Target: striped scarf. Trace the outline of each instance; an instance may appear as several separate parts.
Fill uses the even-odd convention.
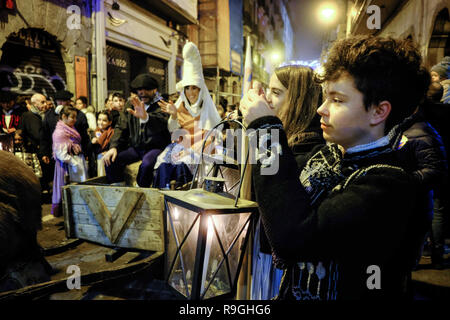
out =
[[[397,150],[402,139],[402,125],[397,125],[384,137],[374,142],[353,148],[343,156],[340,148],[335,144],[328,144],[310,158],[301,173],[299,179],[309,196],[311,205],[314,211],[326,197],[336,188],[345,187],[352,178],[366,173],[369,168],[359,168],[357,161],[374,157]],[[291,293],[296,300],[335,300],[338,296],[337,286],[339,279],[339,265],[334,261],[304,261],[289,266],[285,264],[285,272],[282,278],[291,277]],[[284,264],[279,258],[273,257],[279,266]]]

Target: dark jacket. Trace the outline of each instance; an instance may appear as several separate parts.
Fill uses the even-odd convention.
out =
[[[420,193],[414,180],[403,170],[395,152],[381,152],[389,149],[373,149],[351,154],[346,153],[338,163],[341,173],[341,182],[327,193],[320,194],[315,202],[300,182],[298,172],[303,168],[298,168],[296,160],[288,145],[284,131],[280,129],[279,142],[282,148],[279,157],[279,171],[273,175],[261,175],[261,162],[252,167],[256,198],[264,227],[273,253],[275,263],[286,271],[282,280],[279,297],[283,299],[304,299],[316,294],[318,288],[320,299],[376,299],[404,297],[404,284],[413,265],[420,240],[417,236],[420,214],[415,211],[415,200],[424,196]],[[267,129],[282,123],[276,117],[263,117],[250,124],[249,128],[257,129],[263,126]],[[380,267],[381,289],[370,289],[367,284],[372,273],[372,266]],[[324,153],[330,148],[326,146],[319,150]],[[309,291],[301,291],[307,287]]]
[[[421,108],[421,112],[426,122],[430,123],[432,127],[436,129],[442,139],[447,157],[450,152],[450,127],[448,124],[448,119],[450,119],[450,108],[448,104],[434,103],[429,102]],[[444,185],[448,188],[450,184],[450,180],[448,174],[447,179]]]
[[[159,149],[163,150],[170,142],[170,134],[167,127],[168,114],[162,112],[156,101],[155,103],[151,104],[147,111],[149,118],[145,124],[141,124],[139,119],[127,112],[122,112],[118,121],[118,122],[114,128],[114,134],[111,139],[110,148],[117,148],[119,152],[129,147],[133,147],[141,150],[148,151],[152,149]],[[124,109],[132,108],[131,104],[127,104]]]
[[[37,153],[40,159],[43,156],[40,151],[40,141],[42,126],[42,120],[41,116],[30,111],[26,111],[28,112],[23,113],[20,124],[18,130],[20,134],[23,139],[23,145],[26,152],[31,153]]]
[[[306,131],[303,139],[291,147],[292,152],[299,168],[303,167],[306,162],[308,158],[309,153],[315,148],[325,145],[325,141],[323,138],[322,133],[320,128],[312,128],[311,130]],[[271,249],[269,244],[265,233],[264,228],[261,228],[260,235],[260,251],[267,254],[271,254]],[[300,174],[300,172],[297,173]]]
[[[448,171],[446,152],[442,139],[438,132],[424,119],[423,115],[419,112],[410,117],[407,127],[403,134],[409,139],[399,152],[404,158],[406,165],[405,169],[413,175],[415,179],[427,189],[432,190],[441,185],[447,179]]]
[[[434,212],[433,205],[433,199],[437,197],[442,199],[446,198],[445,191],[447,187],[448,173],[448,167],[445,148],[441,137],[437,131],[425,120],[421,112],[417,112],[406,120],[403,125],[407,128],[403,133],[407,140],[403,148],[399,150],[398,154],[404,165],[405,170],[416,180],[418,187],[422,189],[424,194],[428,194],[428,197],[422,202],[423,211],[427,213],[427,218],[423,224],[431,227]],[[420,253],[418,253],[418,260],[420,257]]]
[[[52,135],[56,127],[56,123],[57,123],[59,119],[59,115],[55,113],[55,109],[49,109],[45,114],[41,131],[40,148],[42,156],[48,156],[50,159],[52,155]],[[76,122],[74,126],[81,136],[82,141],[81,144],[83,154],[88,154],[89,149],[89,141],[88,128],[89,128],[86,116],[83,112],[77,112],[77,117]]]

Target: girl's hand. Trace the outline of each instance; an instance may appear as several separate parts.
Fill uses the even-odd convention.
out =
[[[162,100],[161,100],[157,102],[163,112],[170,114],[171,118],[175,120],[177,119],[177,110],[175,106],[172,101],[166,102]]]
[[[270,108],[269,104],[265,98],[263,94],[259,94],[257,89],[250,89],[244,96],[240,102],[239,110],[240,110],[247,125],[253,121],[259,118],[266,116],[276,116],[275,112]]]
[[[91,141],[92,144],[97,144],[98,142],[98,140],[95,136]]]

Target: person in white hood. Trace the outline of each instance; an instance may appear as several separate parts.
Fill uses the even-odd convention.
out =
[[[171,180],[176,180],[178,185],[184,184],[192,179],[192,173],[195,165],[198,161],[202,148],[203,141],[208,131],[214,128],[222,120],[213,101],[204,80],[200,54],[198,49],[194,43],[188,42],[183,49],[183,79],[176,86],[177,91],[181,94],[175,103],[163,101],[158,102],[162,111],[170,114],[168,122],[168,128],[172,135],[172,140],[176,142],[169,145],[158,158],[156,166],[157,170],[154,185],[154,187],[165,188]]]

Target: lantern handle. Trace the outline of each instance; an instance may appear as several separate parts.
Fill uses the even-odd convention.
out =
[[[203,163],[203,153],[206,143],[207,140],[212,132],[216,129],[221,125],[227,123],[236,123],[245,131],[247,129],[243,123],[235,119],[229,119],[231,112],[227,117],[211,129],[208,132],[203,142],[201,152],[200,158],[200,162],[201,163],[197,164],[196,169],[191,182],[190,190],[192,189],[194,182],[199,170],[200,165]],[[239,198],[241,187],[244,175],[247,167],[249,155],[249,148],[248,146],[247,151],[246,158],[244,166],[244,168],[241,175],[240,176],[238,192],[235,201],[235,207],[237,207],[237,203]]]

